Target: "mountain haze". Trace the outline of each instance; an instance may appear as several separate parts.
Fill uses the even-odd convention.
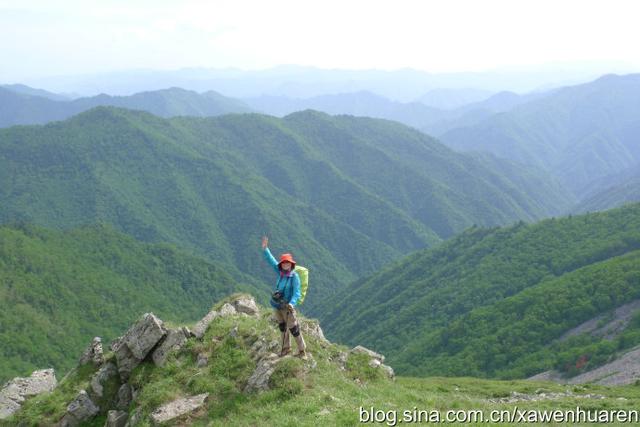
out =
[[[519,106],[509,112],[493,115],[480,123],[464,128],[453,129],[439,136],[443,142],[454,148],[466,151],[488,151],[498,156],[545,169],[559,178],[562,184],[580,198],[589,193],[592,182],[636,165],[640,160],[640,145],[636,143],[640,130],[640,75],[633,74],[624,76],[608,75],[590,83],[560,89],[547,96]]]

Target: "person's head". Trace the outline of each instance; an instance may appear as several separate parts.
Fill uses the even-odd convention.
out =
[[[286,253],[281,255],[280,260],[278,264],[279,269],[286,272],[290,271],[294,269],[296,264],[291,254],[290,253]]]

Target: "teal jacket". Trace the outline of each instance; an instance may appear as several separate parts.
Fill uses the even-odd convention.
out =
[[[283,295],[284,301],[294,306],[296,305],[301,295],[301,287],[299,275],[294,271],[286,273],[281,271],[276,260],[271,253],[268,247],[264,249],[264,256],[268,263],[270,264],[277,274],[277,282],[273,292],[280,291]],[[274,308],[279,308],[278,303],[271,298],[270,303]]]

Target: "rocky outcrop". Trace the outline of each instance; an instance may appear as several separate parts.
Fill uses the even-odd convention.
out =
[[[0,393],[0,419],[7,418],[15,412],[20,409],[21,405],[27,398],[54,390],[57,385],[57,381],[55,375],[55,371],[51,369],[34,371],[29,377],[23,378],[15,378],[4,385]]]
[[[327,339],[326,339],[322,330],[317,320],[306,320],[300,322],[301,329],[304,336],[311,336],[321,341],[321,343],[328,343]]]
[[[100,369],[91,379],[90,384],[91,389],[89,394],[93,397],[101,398],[104,397],[105,387],[109,381],[113,380],[117,377],[118,373],[117,367],[112,363],[105,363]]]
[[[96,415],[106,419],[105,427],[120,427],[151,423],[155,425],[179,422],[189,423],[192,419],[202,416],[208,395],[204,394],[182,398],[158,407],[149,416],[148,409],[148,399],[138,400],[139,393],[145,390],[144,378],[157,379],[152,366],[148,365],[135,382],[128,383],[132,372],[140,363],[153,364],[159,367],[166,365],[169,355],[182,349],[183,353],[176,354],[180,363],[187,361],[186,369],[195,369],[191,364],[194,359],[199,369],[189,372],[189,377],[213,375],[219,359],[215,352],[229,350],[226,346],[238,346],[244,351],[248,350],[255,369],[241,389],[247,393],[259,392],[279,386],[273,377],[274,372],[284,368],[282,375],[291,375],[300,380],[318,364],[310,353],[300,363],[292,356],[278,357],[280,332],[272,325],[267,325],[267,318],[260,316],[260,309],[251,297],[239,296],[223,304],[219,310],[209,312],[191,331],[185,327],[168,329],[153,313],[147,313],[134,323],[123,336],[114,341],[110,347],[114,353],[103,354],[101,338],[95,337],[79,359],[79,365],[84,367],[73,372],[82,374],[68,376],[70,384],[65,383],[65,390],[69,387],[83,388],[67,406],[63,418],[49,419],[60,415],[50,413],[42,425],[78,426],[96,422]],[[10,415],[17,410],[24,398],[55,387],[55,377],[52,370],[34,372],[31,379],[18,378],[7,384],[0,394],[0,408]],[[301,328],[312,344],[326,348],[332,345],[326,339],[317,321],[300,318]],[[350,351],[338,352],[338,362],[344,367],[350,354],[365,354],[369,363],[376,368],[393,371],[382,363],[384,356],[359,346]],[[226,330],[217,330],[217,336],[187,344],[192,336],[203,338],[209,325],[218,317],[232,317],[219,324]],[[53,384],[40,388],[31,383],[48,371],[53,379]],[[174,371],[165,368],[161,374]],[[189,415],[181,421],[175,419]],[[292,362],[281,366],[282,361]],[[212,364],[215,369],[205,369]],[[152,375],[147,377],[148,367]]]
[[[156,345],[167,333],[162,321],[151,313],[147,313],[137,322],[132,326],[122,338],[112,345],[117,359],[118,370],[123,381],[126,381],[135,367],[140,364],[149,353]]]
[[[362,346],[357,346],[350,350],[350,354],[364,354],[370,358],[369,362],[369,366],[373,368],[377,368],[382,370],[387,377],[391,379],[395,378],[395,373],[393,369],[389,366],[382,363],[385,359],[385,356],[375,352]]]
[[[202,339],[209,325],[219,314],[216,310],[212,310],[203,318],[195,325],[192,331],[192,335],[198,339]]]
[[[75,427],[81,425],[92,418],[99,413],[100,409],[91,399],[85,390],[81,390],[75,399],[67,407],[67,411],[60,423],[60,427]]]
[[[126,424],[128,419],[128,415],[126,412],[117,410],[110,410],[107,414],[107,420],[104,427],[124,427]]]
[[[237,313],[244,313],[250,316],[255,316],[255,317],[259,316],[260,311],[255,301],[252,297],[242,296],[232,301],[231,304]]]
[[[232,304],[228,303],[226,303],[219,309],[219,314],[221,317],[225,317],[237,314],[237,312],[235,308]]]
[[[364,347],[359,345],[350,350],[350,353],[355,354],[364,354],[373,359],[378,359],[381,363],[384,362],[385,356],[382,355]]]
[[[92,342],[87,348],[79,360],[79,365],[82,366],[88,363],[92,363],[96,366],[101,366],[104,362],[104,357],[103,350],[102,341],[100,337],[95,337]]]
[[[154,425],[159,425],[192,412],[203,406],[208,396],[208,393],[198,395],[179,399],[161,406],[151,413],[151,420]]]
[[[117,394],[116,409],[123,410],[127,410],[132,402],[133,398],[133,392],[132,387],[128,384],[123,384],[119,389]]]
[[[165,363],[167,358],[172,351],[178,351],[185,345],[190,334],[190,331],[186,328],[181,328],[179,329],[170,329],[164,339],[152,353],[152,359],[157,366],[163,366]]]
[[[250,377],[243,391],[247,393],[268,390],[269,388],[269,381],[279,362],[285,358],[280,358],[275,353],[271,353],[259,360],[256,368]]]

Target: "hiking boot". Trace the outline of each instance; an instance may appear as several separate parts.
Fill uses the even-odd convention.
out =
[[[279,355],[279,357],[283,357],[289,354],[290,354],[291,351],[290,348],[284,348],[286,349],[282,349]]]
[[[297,357],[303,360],[307,360],[307,354],[305,350],[301,350],[296,354],[296,358]]]

